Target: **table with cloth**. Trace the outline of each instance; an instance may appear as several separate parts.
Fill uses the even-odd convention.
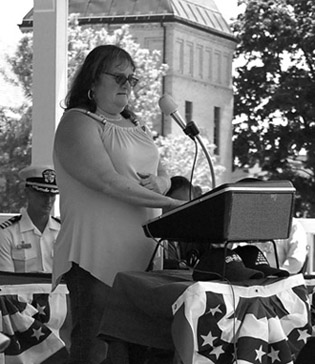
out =
[[[282,364],[291,363],[311,335],[311,328],[309,294],[303,275],[299,274],[285,278],[269,278],[240,282],[231,284],[223,281],[193,282],[190,271],[164,271],[150,272],[121,272],[117,274],[101,326],[100,335],[103,339],[113,339],[160,349],[171,350],[177,353],[184,364],[226,364],[235,362],[235,358],[241,363],[259,363]]]
[[[10,344],[3,353],[0,353],[0,364],[51,364],[56,363],[61,364],[67,362],[68,356],[69,337],[71,325],[68,300],[68,291],[64,283],[60,284],[54,292],[51,292],[51,274],[14,273],[0,272],[0,311],[1,315],[0,324],[0,332],[10,338]]]

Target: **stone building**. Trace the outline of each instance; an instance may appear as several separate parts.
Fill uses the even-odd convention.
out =
[[[161,95],[165,93],[170,94],[179,106],[179,111],[187,121],[193,120],[199,128],[206,130],[209,137],[216,146],[215,153],[219,163],[226,168],[226,172],[221,182],[230,181],[232,164],[232,128],[233,106],[232,71],[232,62],[236,41],[227,23],[218,9],[214,0],[110,0],[97,1],[69,0],[69,14],[77,12],[80,25],[89,24],[101,24],[110,32],[124,24],[129,24],[131,33],[137,42],[143,47],[151,50],[156,49],[161,51],[163,62],[169,65],[169,69],[167,75],[163,81]],[[163,136],[169,133],[182,133],[179,127],[167,117],[161,114],[160,132]],[[32,9],[24,18],[20,26],[22,30],[32,27],[33,15]]]

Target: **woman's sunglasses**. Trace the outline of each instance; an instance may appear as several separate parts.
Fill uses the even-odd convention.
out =
[[[106,72],[103,73],[111,76],[114,77],[115,80],[118,85],[122,86],[128,81],[131,87],[135,87],[137,84],[139,80],[139,79],[133,76],[134,75],[129,75],[127,78],[125,75],[121,74],[113,74]]]

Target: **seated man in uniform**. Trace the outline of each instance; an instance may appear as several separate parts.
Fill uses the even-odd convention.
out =
[[[27,207],[21,209],[20,214],[11,218],[0,225],[0,271],[15,272],[38,272],[51,273],[52,269],[53,253],[53,247],[60,229],[60,220],[50,215],[58,190],[55,171],[49,166],[29,166],[20,171],[19,175],[25,182],[25,194],[27,202]]]

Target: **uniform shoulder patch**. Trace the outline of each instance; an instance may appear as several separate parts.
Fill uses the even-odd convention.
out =
[[[53,216],[51,216],[52,218],[53,219],[59,223],[61,224],[61,222],[60,218]]]
[[[7,227],[11,226],[16,223],[21,220],[22,215],[17,215],[15,216],[14,216],[0,224],[0,228],[2,229],[6,229]]]

